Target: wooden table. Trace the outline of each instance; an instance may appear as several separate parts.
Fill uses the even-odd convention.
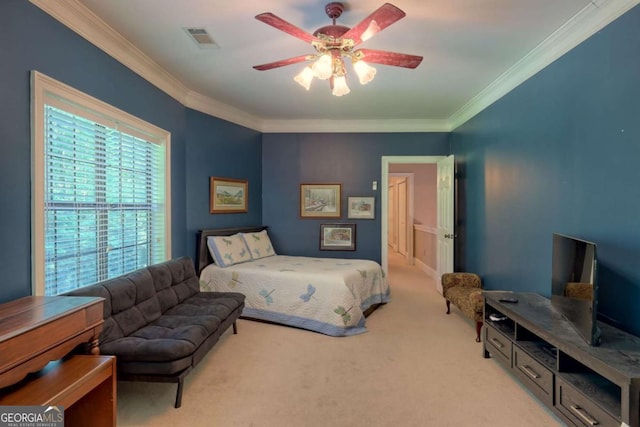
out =
[[[103,298],[61,296],[45,297],[29,296],[0,305],[0,389],[14,384],[23,379],[27,374],[40,370],[51,361],[60,359],[84,342],[87,346],[87,352],[95,355],[99,354],[98,339],[103,323]]]
[[[55,296],[51,297],[26,297],[0,305],[0,405],[36,406],[41,405],[64,407],[65,426],[82,426],[86,425],[112,427],[116,425],[116,369],[115,356],[99,356],[98,338],[103,326],[103,298],[87,297]],[[77,354],[76,348],[83,344],[86,355]]]
[[[38,372],[29,376],[19,383],[7,388],[0,390],[0,406],[32,406],[36,405],[64,407],[64,425],[68,427],[82,426],[103,427],[115,427],[117,418],[116,371],[115,356],[75,355],[70,357],[51,362]]]

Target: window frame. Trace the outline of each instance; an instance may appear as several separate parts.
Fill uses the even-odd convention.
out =
[[[35,70],[31,71],[31,146],[32,160],[31,164],[32,174],[31,221],[31,271],[32,295],[45,296],[45,220],[44,209],[45,181],[44,177],[45,145],[45,105],[48,98],[53,98],[69,104],[69,112],[100,122],[104,120],[117,123],[125,127],[127,132],[164,147],[165,169],[165,206],[164,213],[165,259],[171,259],[171,159],[171,136],[169,132],[43,74]]]

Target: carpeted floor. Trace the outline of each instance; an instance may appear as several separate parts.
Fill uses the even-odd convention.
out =
[[[415,267],[405,265],[391,253],[389,277],[393,300],[369,316],[366,324],[368,332],[357,336],[337,338],[303,330],[240,319],[238,323],[239,335],[232,335],[230,330],[186,379],[182,408],[173,408],[176,384],[118,382],[118,426],[219,426],[224,427],[323,426],[489,426],[493,427],[562,426],[560,422],[493,360],[482,358],[482,345],[475,342],[474,326],[455,307],[447,317],[443,298],[437,292],[433,281]]]

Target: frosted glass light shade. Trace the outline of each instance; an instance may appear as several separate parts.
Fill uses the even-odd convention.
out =
[[[312,66],[313,75],[319,79],[324,80],[329,79],[332,75],[333,70],[332,69],[332,58],[330,54],[323,54]]]
[[[305,88],[307,91],[310,89],[310,85],[313,79],[314,75],[312,70],[310,66],[306,66],[299,74],[294,77],[294,81],[295,81]]]
[[[358,76],[360,83],[364,85],[365,84],[373,80],[376,73],[376,69],[365,62],[361,60],[360,61],[356,61],[353,65],[355,71]]]
[[[347,85],[345,76],[337,76],[335,77],[334,78],[334,85],[333,89],[332,94],[336,96],[342,96],[347,94],[351,91]]]

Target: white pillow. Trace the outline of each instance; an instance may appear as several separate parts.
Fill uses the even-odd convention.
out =
[[[242,236],[250,252],[253,259],[258,259],[262,258],[276,255],[266,230],[252,233],[240,233]]]
[[[224,267],[252,260],[251,255],[244,240],[238,233],[232,236],[207,236],[207,245],[214,261],[219,267]]]

